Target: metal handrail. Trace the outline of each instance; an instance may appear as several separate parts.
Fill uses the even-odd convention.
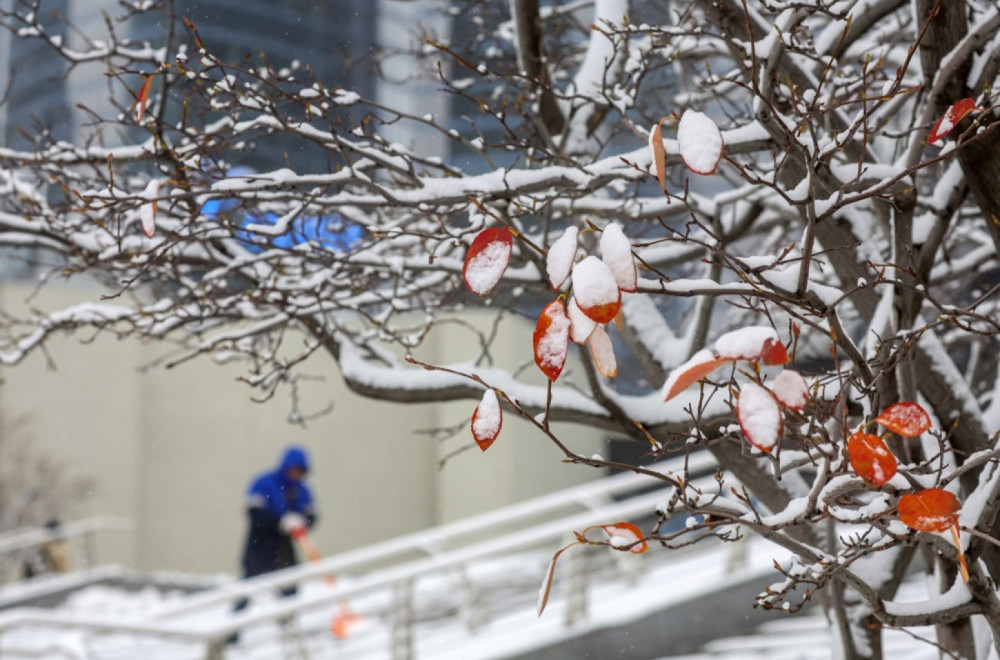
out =
[[[94,632],[150,635],[203,645],[206,659],[221,658],[227,638],[240,630],[265,623],[273,623],[312,610],[334,606],[350,597],[379,592],[400,584],[412,584],[423,577],[457,569],[494,557],[564,544],[574,530],[650,514],[666,497],[662,490],[637,495],[598,506],[595,498],[626,495],[653,484],[648,476],[622,473],[588,485],[578,486],[478,516],[329,557],[318,562],[301,565],[218,587],[210,592],[190,595],[178,603],[164,607],[139,620],[123,621],[34,609],[0,613],[0,634],[27,625],[82,629]],[[224,608],[237,599],[266,595],[279,588],[297,585],[333,574],[354,571],[411,553],[415,547],[423,550],[427,556],[400,562],[335,584],[324,592],[304,593],[295,599],[275,603],[264,611],[246,610],[234,612],[224,620],[207,622],[191,616],[208,608]],[[692,463],[679,459],[665,461],[652,467],[661,473],[679,473],[684,469],[706,471],[714,465],[712,460],[692,457]],[[488,530],[495,534],[499,527],[514,525],[514,531],[444,550],[446,545],[474,532]],[[569,502],[585,510],[518,529],[517,523],[565,508]],[[711,476],[696,480],[698,486],[709,487],[717,482]]]
[[[128,531],[132,529],[131,522],[124,518],[104,515],[92,517],[80,520],[63,523],[52,529],[44,527],[36,528],[23,528],[0,534],[0,556],[12,553],[19,552],[40,546],[52,540],[66,540],[86,536],[95,532],[111,530],[118,531]]]
[[[410,554],[417,548],[432,556],[443,552],[448,542],[479,532],[494,531],[499,527],[512,525],[521,520],[575,505],[596,512],[595,496],[618,496],[650,486],[651,478],[645,475],[622,473],[588,484],[573,487],[504,507],[490,512],[426,530],[412,533],[329,557],[320,562],[302,565],[246,579],[209,592],[193,595],[181,602],[163,608],[154,616],[165,618],[225,604],[236,599],[269,593],[277,588],[291,586],[299,582],[327,575],[358,571],[367,566],[379,564],[394,556]],[[691,457],[687,463],[684,459],[671,459],[652,465],[649,469],[665,474],[682,473],[686,464],[690,472],[707,470],[717,464],[709,453],[705,452]],[[564,518],[559,518],[555,525],[564,532],[568,529]]]

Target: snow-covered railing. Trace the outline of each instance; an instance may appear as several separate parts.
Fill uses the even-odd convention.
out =
[[[73,551],[70,559],[73,570],[89,568],[95,565],[94,537],[98,533],[108,531],[127,531],[131,529],[131,523],[126,519],[113,516],[96,516],[76,521],[66,522],[54,527],[22,528],[0,534],[0,584],[13,573],[21,570],[24,562],[35,554],[48,543],[55,541],[65,542]]]
[[[215,606],[243,597],[248,597],[319,576],[357,572],[365,567],[394,563],[393,558],[411,556],[417,551],[433,555],[442,552],[462,539],[486,532],[498,536],[506,530],[522,529],[529,520],[555,516],[557,512],[583,508],[606,517],[608,504],[616,497],[622,498],[655,484],[650,477],[631,473],[622,473],[598,481],[569,488],[511,505],[486,513],[399,537],[327,558],[321,562],[260,576],[194,596],[159,613],[161,617],[180,615]],[[713,468],[717,464],[710,454],[704,452],[693,455],[688,459],[672,459],[653,465],[649,469],[665,474],[685,474],[685,466],[689,474],[698,474]],[[554,524],[564,535],[568,530],[564,512]],[[640,513],[651,513],[649,506]]]
[[[154,637],[202,647],[207,660],[222,658],[228,640],[237,633],[336,608],[349,600],[366,603],[377,602],[378,611],[362,610],[362,616],[389,617],[388,638],[392,658],[412,658],[416,623],[411,606],[418,583],[460,574],[491,561],[532,553],[544,559],[572,538],[572,533],[594,525],[649,516],[666,498],[663,488],[650,492],[641,492],[655,483],[650,477],[626,473],[529,500],[482,515],[336,555],[323,560],[229,584],[175,601],[140,620],[112,621],[91,616],[74,616],[34,609],[0,614],[0,637],[25,626]],[[573,558],[563,560],[565,577],[559,591],[566,593],[565,624],[569,625],[586,617],[589,579],[574,580]],[[708,455],[691,457],[688,461],[669,460],[652,467],[660,472],[699,474],[713,469],[714,461]],[[269,603],[267,607],[231,612],[233,603],[244,598],[266,600],[278,589],[292,586],[304,587],[296,597]],[[524,600],[533,599],[542,579],[523,569],[530,595],[518,601],[527,611],[534,608]],[[304,589],[332,574],[342,578],[325,589]],[[0,644],[0,658],[19,657],[22,650]],[[667,553],[650,553],[641,557],[629,555],[623,563],[638,566],[652,555]],[[692,482],[707,488],[717,485],[712,475]],[[584,548],[573,554],[583,563],[590,553]],[[619,554],[610,551],[600,556],[617,561]],[[476,600],[475,593],[460,594],[459,599]]]

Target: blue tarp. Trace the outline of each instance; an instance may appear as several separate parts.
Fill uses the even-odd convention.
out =
[[[238,221],[241,229],[236,231],[235,235],[247,250],[256,254],[272,248],[289,249],[307,243],[320,246],[331,251],[348,252],[362,240],[364,231],[360,225],[345,223],[343,218],[338,214],[327,216],[299,216],[294,219],[285,233],[277,236],[269,236],[261,233],[242,229],[252,225],[265,226],[274,226],[280,217],[270,212],[252,214],[239,208],[239,201],[234,199],[208,200],[202,207],[201,214],[216,220],[222,214],[228,215],[231,221]]]

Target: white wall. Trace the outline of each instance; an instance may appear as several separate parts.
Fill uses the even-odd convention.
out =
[[[415,431],[456,424],[467,426],[476,402],[468,401],[441,406],[392,404],[363,399],[344,388],[332,360],[323,356],[309,362],[307,372],[325,375],[326,382],[306,390],[305,410],[319,410],[332,400],[333,412],[301,428],[287,423],[288,399],[284,394],[262,405],[251,400],[256,393],[236,379],[240,370],[199,359],[169,370],[159,367],[138,371],[167,350],[164,345],[82,335],[55,338],[49,352],[56,368],[49,369],[41,353],[16,366],[0,368],[0,406],[6,420],[27,413],[37,446],[72,464],[75,474],[94,479],[94,490],[70,511],[69,519],[104,513],[121,515],[134,521],[134,533],[106,533],[98,544],[98,558],[146,570],[161,569],[236,573],[245,527],[242,495],[252,474],[274,465],[287,442],[302,443],[311,451],[314,467],[310,480],[320,505],[321,521],[314,540],[325,554],[345,550],[479,512],[598,476],[591,468],[564,465],[556,448],[535,430],[507,415],[500,439],[484,454],[474,446],[438,468],[442,454],[473,443],[466,430],[444,443]],[[499,358],[530,361],[530,326],[516,320]],[[67,284],[34,306],[47,308],[98,297],[97,291]],[[422,359],[449,359],[469,338],[447,328]],[[6,310],[17,309],[28,293],[27,287],[10,284],[0,290],[0,306]],[[600,450],[602,434],[574,432],[572,440],[586,455]]]

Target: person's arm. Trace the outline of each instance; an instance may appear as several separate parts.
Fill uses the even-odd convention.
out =
[[[253,484],[250,489],[247,496],[247,502],[250,525],[255,528],[262,529],[269,529],[273,531],[279,531],[280,515],[271,509],[268,505],[268,500],[257,484]]]
[[[317,516],[311,491],[306,484],[302,484],[299,503],[300,507],[300,512],[306,517],[307,525],[310,529],[314,526],[317,520]]]

